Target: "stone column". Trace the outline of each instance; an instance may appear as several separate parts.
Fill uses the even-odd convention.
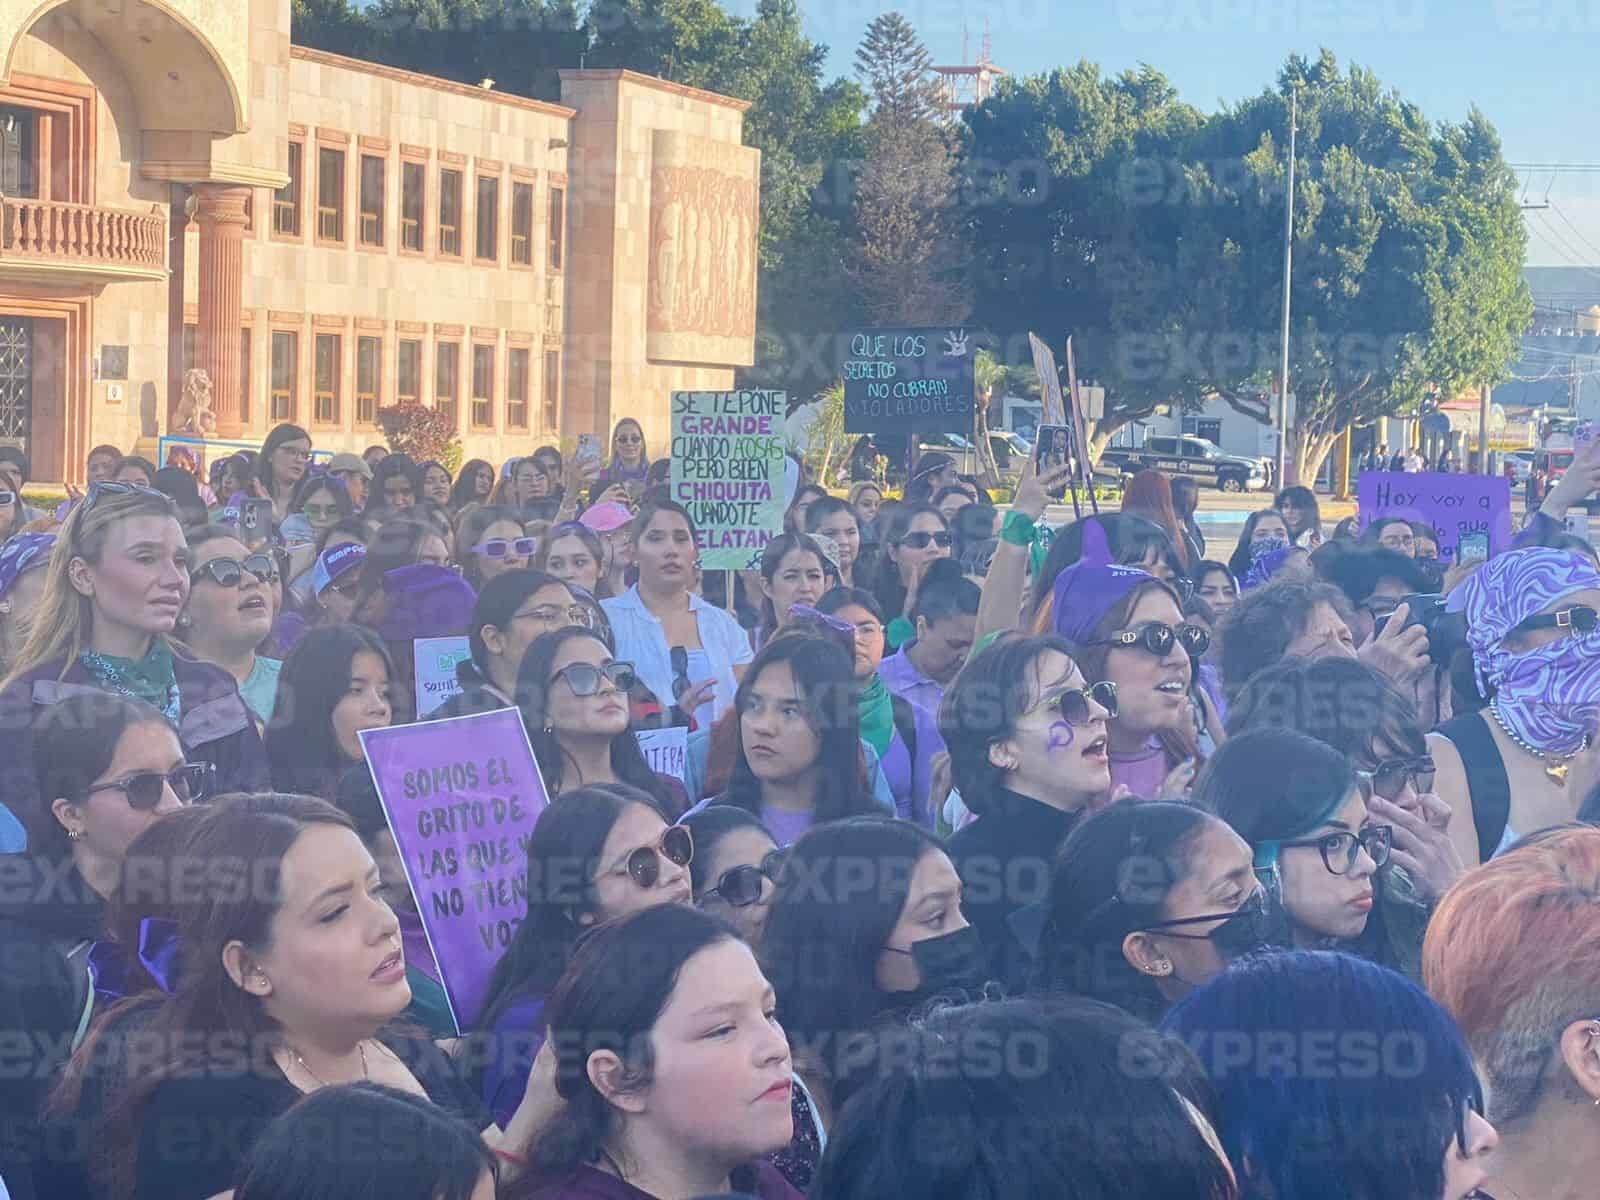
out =
[[[209,373],[218,435],[224,438],[239,438],[243,433],[240,349],[242,321],[242,275],[243,237],[247,225],[246,204],[251,191],[246,187],[201,185],[194,188],[197,202],[195,217],[199,227],[199,321],[196,353],[197,365]]]

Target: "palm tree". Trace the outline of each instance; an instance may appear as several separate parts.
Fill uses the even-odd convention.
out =
[[[998,487],[1000,476],[989,437],[989,408],[996,390],[1004,392],[1010,369],[998,360],[987,350],[979,350],[974,361],[974,376],[976,401],[975,410],[974,440],[977,448],[977,466],[980,482],[985,489]]]

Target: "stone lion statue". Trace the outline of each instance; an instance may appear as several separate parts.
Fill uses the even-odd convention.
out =
[[[175,424],[175,432],[213,438],[216,432],[216,422],[212,409],[212,384],[207,371],[199,368],[193,368],[184,372],[182,394]]]

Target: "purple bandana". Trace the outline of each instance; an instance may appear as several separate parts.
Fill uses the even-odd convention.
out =
[[[471,620],[476,601],[476,592],[460,575],[448,568],[429,564],[421,564],[394,569],[384,574],[383,583],[386,605],[380,635],[387,641],[403,641],[421,638],[459,635],[465,632]]]
[[[1283,543],[1276,538],[1269,542],[1257,543],[1252,546],[1252,562],[1240,584],[1240,591],[1251,590],[1268,582],[1296,552],[1297,548]]]
[[[1479,690],[1496,690],[1491,707],[1510,732],[1541,751],[1572,753],[1600,727],[1600,631],[1567,635],[1539,648],[1519,654],[1502,649],[1503,638],[1523,622],[1578,592],[1600,588],[1600,575],[1586,557],[1570,551],[1531,546],[1491,558],[1449,596],[1448,609],[1465,614]]]
[[[56,533],[36,533],[16,534],[0,545],[0,597],[9,592],[21,575],[32,569],[48,564],[56,538]]]
[[[1139,586],[1155,579],[1145,570],[1114,563],[1102,524],[1092,519],[1085,522],[1080,558],[1058,575],[1053,591],[1053,615],[1055,631],[1078,646],[1092,641],[1097,627],[1108,611]]]

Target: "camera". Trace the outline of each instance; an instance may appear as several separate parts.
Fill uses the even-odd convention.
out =
[[[1438,667],[1448,667],[1457,650],[1466,646],[1466,619],[1464,614],[1447,612],[1445,596],[1439,594],[1412,594],[1404,596],[1398,603],[1406,605],[1408,613],[1403,629],[1419,625],[1423,627],[1428,637],[1430,660]],[[1385,617],[1375,623],[1374,636],[1381,634],[1388,625],[1390,618]]]

